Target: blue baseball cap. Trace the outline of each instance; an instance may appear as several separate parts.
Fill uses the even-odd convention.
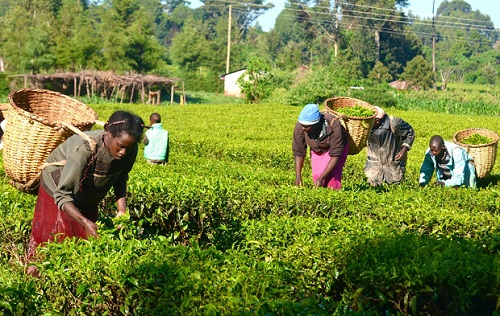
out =
[[[300,114],[299,113],[298,121],[300,124],[308,126],[309,125],[313,125],[319,122],[321,117],[318,106],[317,104],[307,104],[302,110]]]

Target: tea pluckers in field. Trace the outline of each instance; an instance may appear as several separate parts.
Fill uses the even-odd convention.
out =
[[[344,128],[336,117],[328,113],[320,113],[317,104],[307,104],[303,109],[299,116],[293,132],[293,137],[292,148],[294,155],[295,172],[296,176],[295,185],[299,186],[303,184],[301,175],[308,145],[310,148],[310,152],[313,182],[316,187],[327,187],[337,190],[341,189],[342,172],[348,153],[348,136]]]
[[[366,175],[369,183],[373,186],[377,186],[382,185],[384,181],[388,184],[398,183],[403,179],[406,169],[407,153],[411,148],[415,138],[415,132],[410,124],[400,118],[389,116],[382,108],[375,106],[377,112],[374,121],[372,128],[368,136],[367,143],[367,158],[364,169]]]
[[[55,149],[49,156],[41,173],[41,179],[34,214],[31,237],[28,247],[28,259],[33,260],[38,245],[56,239],[60,241],[67,237],[87,238],[89,236],[97,237],[98,204],[113,186],[117,205],[117,216],[126,215],[127,205],[126,200],[128,175],[135,161],[138,150],[138,143],[142,135],[144,123],[141,118],[131,113],[123,111],[116,111],[110,117],[103,130],[88,131],[81,135],[73,135]],[[35,266],[29,266],[28,273],[37,274]]]
[[[150,128],[146,132],[144,137],[142,141],[145,145],[144,152],[144,156],[149,164],[165,165],[168,161],[169,151],[169,134],[167,130],[163,129],[163,126],[161,122],[161,117],[159,113],[152,113],[150,116]]]
[[[429,183],[434,171],[436,172],[436,185],[451,187],[458,187],[462,186],[476,188],[476,173],[473,158],[461,147],[451,142],[444,141],[442,137],[438,135],[434,135],[430,140],[429,147],[426,151],[423,163],[421,165],[419,182],[422,187]]]

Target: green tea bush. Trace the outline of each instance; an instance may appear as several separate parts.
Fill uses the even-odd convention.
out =
[[[386,109],[389,114],[403,118],[415,128],[417,136],[409,155],[405,180],[399,185],[370,188],[362,171],[366,158],[365,151],[348,158],[344,169],[342,190],[313,189],[308,156],[304,168],[304,187],[295,188],[291,136],[300,108],[276,104],[243,105],[239,104],[168,106],[128,105],[108,103],[93,105],[103,120],[117,109],[128,109],[147,119],[152,111],[159,112],[171,138],[171,156],[167,166],[149,166],[143,157],[142,144],[129,180],[128,205],[130,216],[114,221],[115,203],[112,193],[103,201],[99,218],[99,239],[51,243],[39,249],[38,261],[31,263],[25,261],[25,250],[29,237],[35,197],[17,191],[10,186],[4,171],[0,166],[0,210],[2,234],[0,238],[0,313],[8,315],[40,314],[101,315],[233,315],[237,314],[288,315],[292,314],[339,315],[488,315],[499,313],[500,189],[500,163],[496,162],[490,176],[479,181],[477,189],[455,189],[431,186],[420,188],[417,182],[420,165],[430,137],[438,133],[449,141],[455,132],[470,127],[481,127],[498,131],[498,118],[493,116],[453,115],[421,110]],[[40,277],[35,279],[23,272],[30,263],[37,265]]]
[[[443,238],[438,240],[430,236],[410,234],[386,234],[367,241],[356,249],[352,249],[344,275],[345,281],[353,290],[358,289],[350,297],[353,303],[362,306],[366,304],[373,306],[381,313],[388,309],[397,310],[403,314],[435,314],[437,310],[445,314],[485,315],[496,308],[498,284],[495,280],[498,272],[498,260],[491,260],[490,255],[484,253],[482,243],[458,238],[453,239]]]
[[[403,91],[396,92],[397,103],[396,108],[403,110],[424,110],[439,113],[443,113],[459,115],[473,115],[496,116],[500,115],[498,99],[489,94],[479,93],[471,93],[452,91],[443,92],[439,91],[422,91],[410,93]]]
[[[394,91],[390,90],[387,88],[382,88],[379,86],[374,87],[367,87],[363,89],[352,89],[348,91],[347,95],[354,98],[360,99],[369,103],[372,105],[379,106],[383,108],[393,107],[397,106],[398,102],[395,96]]]
[[[325,99],[339,95],[343,95],[350,85],[349,79],[344,77],[336,71],[329,68],[321,68],[305,76],[291,87],[288,102],[291,105],[304,105],[310,103],[322,103]],[[351,85],[358,85],[356,82]]]

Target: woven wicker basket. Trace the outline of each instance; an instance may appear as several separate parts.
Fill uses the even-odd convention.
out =
[[[76,132],[90,130],[98,118],[96,112],[84,103],[59,93],[47,90],[37,89],[21,89],[23,90],[12,91],[9,95],[10,107],[8,111],[7,127],[4,136],[4,146],[3,159],[5,172],[11,180],[11,184],[23,192],[36,193],[39,184],[40,168],[50,153],[61,143]]]
[[[349,148],[348,155],[357,155],[366,145],[368,136],[374,121],[376,110],[372,105],[364,101],[358,99],[347,97],[335,97],[324,100],[324,104],[326,111],[340,118],[340,121],[346,130],[349,136]],[[355,107],[356,105],[373,111],[374,115],[367,117],[345,116],[344,114],[337,112],[337,109],[344,107]]]
[[[499,135],[496,133],[490,130],[482,128],[469,128],[455,133],[453,137],[453,141],[460,146],[465,149],[474,160],[477,178],[483,178],[489,175],[495,163],[496,157],[497,146],[499,139]],[[491,138],[493,141],[487,144],[472,145],[463,143],[462,140],[474,134],[478,134],[485,137]]]

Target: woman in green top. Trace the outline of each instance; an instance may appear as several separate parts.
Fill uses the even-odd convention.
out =
[[[117,208],[117,216],[126,214],[126,189],[128,174],[134,164],[138,149],[138,145],[143,131],[144,123],[141,118],[131,113],[123,111],[117,111],[111,115],[103,130],[97,130],[86,132],[87,139],[79,135],[74,135],[58,146],[49,156],[46,161],[46,165],[41,174],[41,181],[34,213],[31,236],[28,248],[28,259],[34,256],[38,245],[56,239],[60,241],[67,237],[74,237],[87,239],[88,236],[97,236],[98,204],[113,186],[116,198]]]

